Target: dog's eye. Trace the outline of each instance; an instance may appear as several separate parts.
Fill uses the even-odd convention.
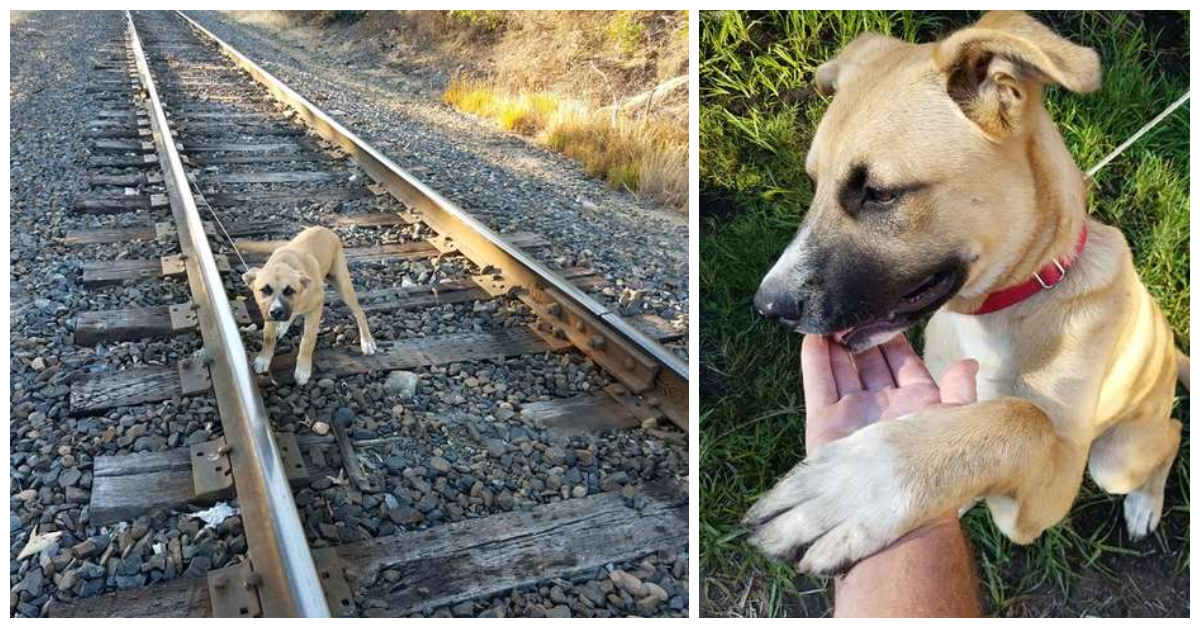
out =
[[[872,203],[885,206],[892,204],[898,198],[898,194],[890,190],[869,187],[865,189],[866,201]]]
[[[290,286],[286,286],[283,292],[283,296],[289,297],[293,295],[294,291],[292,287]]]
[[[273,289],[269,285],[263,287],[260,291],[263,296],[271,296],[273,293]]]

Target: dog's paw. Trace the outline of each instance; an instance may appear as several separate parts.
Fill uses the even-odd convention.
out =
[[[255,373],[262,374],[268,372],[272,358],[260,354],[253,360],[253,369]]]
[[[360,339],[360,347],[364,355],[373,355],[377,350],[377,343],[371,338]]]
[[[858,561],[890,544],[913,527],[913,501],[909,495],[904,470],[899,468],[896,457],[876,429],[866,428],[854,434],[825,446],[815,455],[795,467],[751,508],[743,521],[754,530],[750,542],[768,555],[787,562],[799,561],[799,570],[819,574],[842,574]]]
[[[294,381],[297,386],[304,386],[310,380],[312,373],[311,366],[298,365],[294,372]]]
[[[1140,491],[1134,491],[1127,494],[1123,501],[1123,510],[1128,532],[1132,540],[1140,540],[1156,529],[1160,521],[1163,505],[1163,499],[1161,495],[1156,498],[1150,494]]]

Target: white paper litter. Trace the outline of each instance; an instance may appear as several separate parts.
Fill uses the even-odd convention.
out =
[[[27,557],[38,554],[47,547],[63,535],[63,531],[57,531],[41,534],[37,534],[37,527],[35,527],[26,545],[18,555],[17,560],[22,560]]]
[[[194,518],[198,518],[204,521],[207,528],[213,528],[228,518],[239,514],[238,510],[231,507],[225,502],[220,502],[209,509],[189,515]]]

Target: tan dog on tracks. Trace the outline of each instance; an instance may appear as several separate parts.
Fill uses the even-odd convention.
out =
[[[1030,543],[1069,512],[1086,468],[1099,487],[1124,496],[1124,516],[1129,534],[1136,540],[1154,530],[1161,516],[1165,483],[1180,441],[1181,422],[1169,419],[1177,377],[1187,384],[1187,358],[1175,349],[1171,328],[1136,274],[1128,245],[1120,231],[1087,218],[1087,186],[1042,103],[1042,89],[1051,82],[1080,93],[1099,89],[1101,64],[1095,51],[1069,43],[1023,13],[997,12],[935,44],[916,45],[877,35],[860,36],[816,72],[819,89],[836,95],[819,126],[805,164],[817,187],[812,204],[795,238],[763,281],[755,301],[760,311],[802,333],[829,334],[855,352],[873,351],[928,312],[936,311],[926,330],[926,358],[935,377],[960,358],[979,360],[979,404],[937,408],[863,428],[810,456],[760,499],[747,515],[755,545],[778,558],[797,558],[803,571],[837,573],[942,513],[984,498],[1000,531],[1018,543]]]
[[[312,360],[324,306],[324,279],[329,278],[354,316],[358,327],[361,351],[366,355],[372,355],[376,349],[365,315],[356,297],[341,241],[333,231],[323,227],[309,227],[289,242],[237,242],[237,247],[243,251],[270,252],[270,257],[263,267],[249,269],[242,277],[251,288],[264,320],[263,348],[252,364],[257,373],[267,372],[274,353],[277,340],[285,334],[296,316],[305,316],[304,333],[299,347],[294,377],[296,384],[305,385],[312,375]]]

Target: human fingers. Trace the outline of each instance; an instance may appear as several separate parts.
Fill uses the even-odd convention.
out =
[[[806,335],[802,341],[801,354],[801,364],[805,403],[807,408],[812,409],[825,407],[836,403],[838,399],[838,391],[831,368],[829,342],[823,335]]]
[[[900,387],[915,385],[935,383],[923,362],[913,349],[903,334],[898,334],[897,336],[880,346],[882,353],[887,361],[896,385]]]
[[[979,363],[973,359],[966,359],[953,363],[943,375],[940,385],[940,395],[943,404],[962,405],[973,403],[977,400],[977,385],[976,378],[979,368]]]
[[[858,371],[848,350],[840,344],[826,339],[826,343],[829,349],[831,369],[839,398],[843,397],[848,394],[862,390],[862,384],[859,378]]]
[[[853,360],[864,388],[869,391],[877,391],[896,386],[890,368],[880,349],[876,346],[865,351],[854,355]]]

